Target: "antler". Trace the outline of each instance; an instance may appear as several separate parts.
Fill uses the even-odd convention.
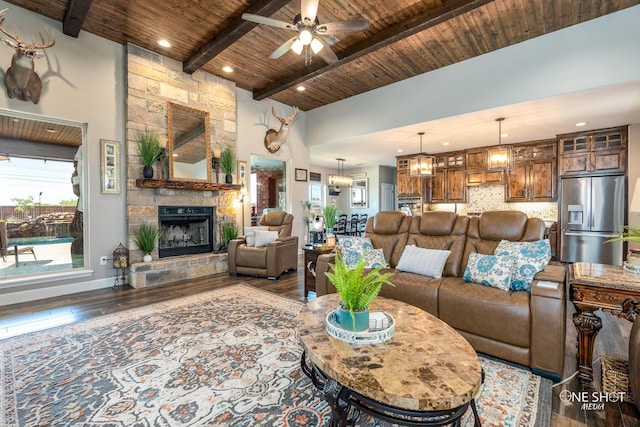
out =
[[[47,40],[46,42],[41,33],[38,33],[42,42],[42,45],[37,45],[34,39],[32,37],[32,43],[30,47],[34,49],[45,49],[54,45],[55,43],[55,38],[48,28],[45,27],[45,31],[47,35]],[[5,12],[9,9],[4,9],[0,11],[0,31],[9,37],[17,43],[22,43],[19,38],[17,31],[15,35],[11,34],[3,28],[5,17]]]
[[[278,120],[282,122],[289,121],[289,122],[293,120],[298,113],[299,111],[298,107],[294,106],[293,111],[291,115],[285,118],[279,116],[276,111],[275,107],[272,107],[272,113]]]
[[[0,31],[15,41],[15,42],[20,43],[20,42],[17,31],[15,36],[6,31],[2,26],[4,22],[5,18],[4,14],[8,9],[6,8],[0,11]]]

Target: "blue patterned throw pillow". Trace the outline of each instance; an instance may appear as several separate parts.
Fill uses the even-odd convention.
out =
[[[370,239],[366,237],[350,236],[342,236],[338,235],[338,240],[342,257],[349,268],[355,268],[360,258],[364,255],[366,250],[373,250],[374,248]]]
[[[506,291],[510,289],[513,265],[513,258],[508,256],[483,255],[475,253],[469,253],[468,262],[464,272],[463,279],[468,282],[480,283],[484,285],[497,288]]]
[[[501,241],[494,251],[494,255],[505,256],[509,256],[514,259],[513,274],[511,286],[511,290],[524,290],[529,292],[535,275],[545,267],[549,263],[551,256],[551,251],[549,239],[530,242],[513,242],[505,240]]]
[[[365,265],[366,268],[375,268],[387,264],[386,260],[384,256],[384,252],[383,249],[369,249],[364,251]]]

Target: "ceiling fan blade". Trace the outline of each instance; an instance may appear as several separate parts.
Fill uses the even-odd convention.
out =
[[[332,35],[328,36],[323,35],[319,34],[316,34],[316,37],[320,38],[324,43],[326,45],[331,46],[340,40],[338,38]]]
[[[301,0],[301,15],[303,23],[307,25],[311,25],[315,20],[317,15],[318,7],[319,0]]]
[[[267,25],[269,26],[297,31],[297,27],[293,24],[271,18],[253,14],[243,13],[241,17],[245,20],[256,23],[261,24]]]
[[[332,64],[338,61],[339,60],[337,56],[331,48],[325,43],[323,39],[320,39],[324,46],[324,48],[319,51],[318,54],[324,61],[330,64]]]
[[[278,59],[288,51],[289,51],[294,42],[297,38],[298,36],[296,35],[287,41],[275,50],[269,57],[269,58],[274,59]]]
[[[319,25],[315,27],[315,31],[319,34],[327,35],[345,33],[349,33],[367,31],[369,30],[369,21],[365,19],[358,19],[354,20],[350,20],[331,22]]]

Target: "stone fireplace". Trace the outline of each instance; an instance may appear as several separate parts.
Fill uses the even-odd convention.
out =
[[[215,253],[221,239],[220,223],[236,220],[236,209],[233,204],[237,196],[237,192],[212,189],[201,190],[197,189],[160,187],[156,188],[140,188],[135,181],[142,177],[142,166],[135,141],[138,132],[150,131],[162,138],[168,137],[167,101],[209,113],[211,134],[209,142],[211,149],[226,146],[234,147],[236,142],[236,99],[235,83],[199,70],[189,75],[182,71],[182,63],[133,45],[127,45],[127,130],[126,134],[127,172],[127,217],[131,262],[129,282],[135,288],[159,285],[228,271],[227,253]],[[141,223],[163,224],[163,235],[157,249],[152,253],[153,261],[149,263],[140,262],[144,254],[133,243],[131,236]],[[155,167],[154,178],[168,179],[163,168]]]

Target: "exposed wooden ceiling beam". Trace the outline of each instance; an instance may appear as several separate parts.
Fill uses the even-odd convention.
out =
[[[214,35],[213,38],[202,46],[183,63],[183,71],[187,73],[193,73],[243,36],[258,24],[243,20],[240,15],[232,20],[229,25]],[[259,0],[255,2],[243,12],[267,16],[271,15],[288,4],[291,0]]]
[[[68,6],[67,6],[63,20],[63,34],[77,38],[90,9],[92,0],[69,0]]]
[[[292,75],[279,80],[268,86],[253,92],[253,99],[258,100],[265,99],[291,87],[295,86],[347,63],[418,33],[492,2],[493,0],[455,0],[446,2],[443,6],[434,9],[423,15],[409,18],[383,30],[366,39],[337,53],[339,60],[331,65],[317,60],[315,64],[307,67]]]

